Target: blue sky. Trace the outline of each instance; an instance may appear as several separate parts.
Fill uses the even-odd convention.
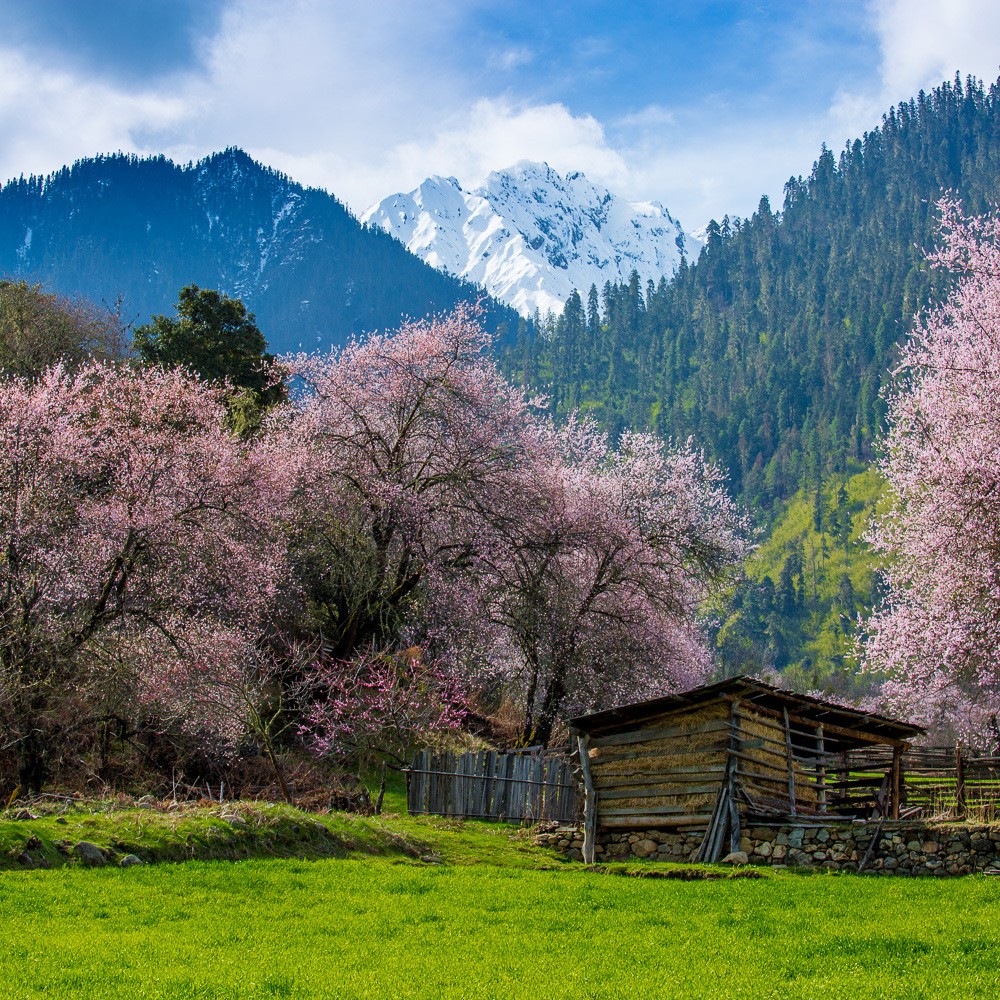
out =
[[[328,0],[19,0],[0,0],[0,130],[0,176],[46,172],[78,157],[119,149],[191,159],[234,143],[303,182],[328,188],[358,212],[387,193],[412,188],[431,172],[457,176],[467,187],[520,158],[543,159],[562,171],[578,169],[634,200],[660,200],[690,229],[722,214],[747,215],[764,192],[777,200],[789,175],[807,173],[823,141],[834,148],[876,124],[888,106],[961,71],[994,80],[1000,65],[1000,5],[993,0],[840,0],[754,3],[725,0],[616,4],[586,0],[421,0],[376,0],[365,5]]]

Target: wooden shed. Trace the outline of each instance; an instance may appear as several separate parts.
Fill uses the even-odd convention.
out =
[[[903,790],[902,753],[922,730],[914,725],[783,690],[751,677],[739,677],[678,694],[575,718],[569,724],[579,746],[584,785],[584,858],[592,864],[597,831],[673,830],[690,834],[704,831],[697,860],[713,861],[739,848],[741,828],[749,824],[815,821],[844,817],[899,816]],[[861,774],[849,769],[848,756],[854,750],[879,747],[891,750],[887,765]]]

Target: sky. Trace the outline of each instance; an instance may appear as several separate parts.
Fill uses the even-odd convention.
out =
[[[82,157],[121,150],[189,161],[234,144],[304,184],[326,188],[359,214],[375,200],[416,186],[432,173],[456,177],[467,188],[520,159],[544,160],[560,172],[579,170],[629,199],[660,201],[690,230],[722,215],[749,216],[764,193],[780,206],[785,180],[808,173],[824,142],[835,150],[877,125],[888,107],[961,72],[992,82],[1000,73],[1000,4],[993,0],[665,0],[624,4],[584,0],[373,0],[364,4],[325,0],[0,0],[0,178],[46,173]]]

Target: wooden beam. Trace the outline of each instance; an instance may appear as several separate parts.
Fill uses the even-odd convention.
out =
[[[965,780],[965,770],[961,742],[956,742],[955,751],[955,775],[956,779],[955,790],[955,797],[956,801],[955,810],[956,818],[967,818],[967,810]]]
[[[726,730],[731,726],[728,719],[723,718],[705,723],[698,726],[678,726],[642,729],[593,739],[590,745],[600,748],[614,746],[619,746],[650,741]]]
[[[730,737],[730,753],[727,763],[728,808],[729,816],[729,853],[739,852],[741,832],[739,806],[737,799],[738,780],[737,771],[737,761],[733,754],[743,749],[755,748],[755,744],[762,745],[762,741],[740,739],[741,734],[739,725],[735,717],[740,704],[737,700],[731,704],[731,720],[733,724]]]
[[[596,830],[596,815],[597,805],[589,758],[589,737],[585,734],[578,734],[577,738],[584,784],[584,830],[583,859],[586,864],[595,864]]]
[[[650,750],[640,751],[631,750],[611,752],[602,749],[599,757],[592,760],[592,767],[598,769],[609,763],[625,761],[642,760],[652,758],[683,756],[703,756],[715,753],[722,755],[725,751],[727,746],[727,742],[722,741],[694,749],[689,746],[683,746],[679,749],[672,749],[658,748]]]
[[[794,766],[794,758],[791,740],[791,734],[789,730],[789,714],[785,708],[784,713],[787,760],[788,782],[788,790],[790,806],[790,812],[793,817],[796,813],[796,800]]]
[[[818,803],[821,812],[827,812],[826,769],[820,762],[825,756],[824,729],[822,724],[818,724],[816,728],[817,740],[817,773],[816,782]]]
[[[715,792],[719,786],[718,782],[710,785],[693,786],[679,785],[658,785],[642,787],[634,787],[610,790],[597,789],[597,798],[599,804],[609,800],[634,798],[638,799],[649,798],[674,798],[682,796]]]
[[[827,733],[848,737],[862,742],[908,749],[910,745],[908,741],[886,736],[880,736],[824,722],[824,728]],[[808,729],[815,725],[814,721],[805,719],[792,713],[788,713],[787,708],[781,713],[753,702],[753,712],[764,714],[780,720],[784,715],[789,720]]]

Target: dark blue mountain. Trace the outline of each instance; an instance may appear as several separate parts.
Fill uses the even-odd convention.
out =
[[[141,159],[124,153],[82,160],[47,177],[20,178],[0,187],[0,275],[41,282],[50,290],[110,303],[123,294],[126,318],[144,323],[152,313],[171,313],[179,289],[190,282],[240,297],[253,311],[274,352],[340,345],[353,334],[397,326],[403,316],[419,317],[483,297],[480,289],[429,267],[380,229],[363,226],[337,199],[324,191],[303,187],[234,148],[182,167],[163,157]],[[518,316],[507,307],[489,301],[486,324],[501,336],[516,329]]]

